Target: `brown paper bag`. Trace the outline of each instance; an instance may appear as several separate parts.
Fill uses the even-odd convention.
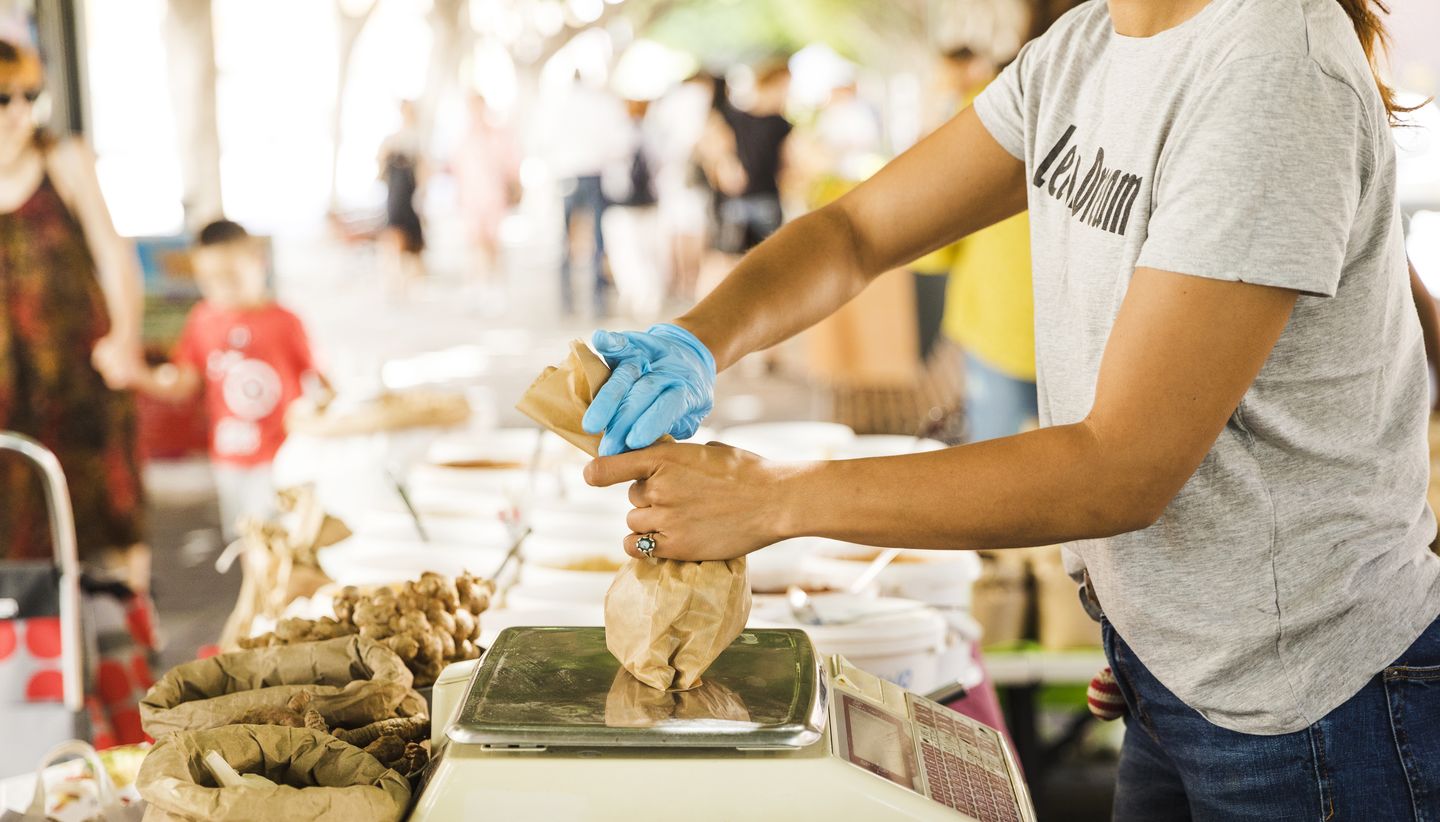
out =
[[[261,707],[284,707],[297,692],[309,691],[313,698],[311,704],[331,726],[354,727],[393,716],[411,692],[412,674],[399,657],[380,643],[353,635],[330,640],[226,653],[176,666],[152,687],[140,704],[144,732],[156,738],[178,731],[212,728],[235,723],[248,712]]]
[[[607,592],[604,609],[607,646],[628,672],[651,687],[666,690],[687,690],[698,685],[702,674],[744,628],[752,605],[744,558],[726,561],[682,562],[659,559],[632,559],[620,570]]]
[[[703,672],[743,629],[752,606],[744,559],[725,561],[687,562],[658,559],[631,559],[618,573],[605,598],[606,645],[628,672],[652,688],[685,690],[696,686]],[[548,367],[523,395],[516,408],[592,456],[597,456],[600,436],[585,433],[581,425],[584,412],[610,374],[605,362],[581,341],[572,341],[570,354],[559,367]]]
[[[750,714],[742,698],[732,690],[712,680],[688,691],[659,691],[640,681],[623,668],[618,673],[607,696],[605,711],[605,724],[609,727],[649,728],[670,719],[716,720],[738,722],[749,722]]]
[[[601,435],[586,434],[581,425],[581,420],[587,408],[609,376],[609,369],[603,360],[580,340],[570,342],[571,352],[560,365],[547,367],[525,392],[515,408],[593,457],[598,455]]]
[[[412,793],[405,779],[362,750],[311,729],[253,725],[231,725],[225,727],[172,734],[157,743],[144,760],[135,785],[149,805],[145,820],[194,820],[208,822],[333,819],[349,822],[389,822],[403,818]],[[239,773],[257,774],[278,783],[274,786],[215,787],[202,760],[207,751],[216,751]]]

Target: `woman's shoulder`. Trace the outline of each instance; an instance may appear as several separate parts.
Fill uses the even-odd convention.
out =
[[[64,172],[72,172],[88,168],[93,170],[96,159],[95,153],[85,140],[72,134],[59,137],[49,137],[43,145],[50,168]]]

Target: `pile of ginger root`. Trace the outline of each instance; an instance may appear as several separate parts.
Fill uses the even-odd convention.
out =
[[[430,758],[430,719],[424,712],[408,713],[402,708],[397,716],[379,719],[356,728],[333,727],[328,724],[320,712],[311,707],[313,696],[309,691],[299,691],[283,706],[263,706],[254,708],[239,719],[239,724],[259,724],[310,728],[360,748],[413,782],[418,779]]]
[[[293,618],[279,621],[274,632],[239,641],[242,649],[322,640],[355,634],[380,642],[402,659],[414,675],[414,687],[430,686],[447,663],[478,658],[480,651],[476,644],[480,633],[479,614],[488,607],[495,590],[494,583],[467,573],[453,579],[428,571],[416,581],[404,583],[398,590],[386,586],[364,594],[354,586],[344,587],[334,600],[335,617],[315,620]]]

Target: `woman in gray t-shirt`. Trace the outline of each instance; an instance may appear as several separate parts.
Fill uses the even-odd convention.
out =
[[[658,558],[733,558],[794,535],[816,535],[874,545],[963,550],[1067,542],[1067,561],[1104,626],[1108,653],[1132,715],[1120,768],[1117,815],[1123,818],[1430,818],[1440,800],[1440,561],[1426,549],[1437,529],[1427,502],[1427,380],[1421,332],[1409,294],[1389,126],[1398,109],[1368,60],[1381,35],[1377,4],[1358,0],[1091,0],[1036,39],[970,108],[846,197],[788,226],[746,258],[715,293],[678,321],[635,334],[597,333],[595,343],[616,370],[585,419],[605,440],[587,478],[598,486],[632,480],[629,553],[642,535]],[[834,311],[881,273],[1028,207],[1032,226],[1041,430],[937,453],[817,464],[777,464],[725,446],[649,445],[665,432],[684,438],[710,409],[715,370],[783,340]]]

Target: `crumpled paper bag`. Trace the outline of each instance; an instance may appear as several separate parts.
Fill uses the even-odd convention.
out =
[[[297,692],[309,691],[313,698],[309,707],[318,711],[330,726],[355,727],[392,716],[410,698],[413,676],[400,657],[378,642],[350,635],[330,640],[225,653],[175,666],[153,686],[139,705],[144,732],[157,739],[172,732],[211,728],[233,724],[251,710],[262,707],[284,707]]]
[[[630,560],[619,572],[606,594],[604,611],[607,647],[631,674],[654,689],[685,690],[698,686],[702,674],[743,630],[752,605],[745,560],[691,562],[638,558]]]
[[[159,741],[144,759],[137,781],[138,790],[149,804],[145,820],[192,820],[210,822],[269,822],[273,820],[338,819],[347,822],[389,822],[402,819],[412,794],[407,780],[358,748],[311,729],[256,725],[232,725],[213,729],[175,733]],[[216,750],[237,772],[263,775],[278,785],[217,788],[202,761],[206,751]]]
[[[639,680],[622,668],[618,673],[607,696],[604,718],[607,727],[648,728],[670,719],[716,720],[738,722],[750,722],[750,714],[742,698],[732,690],[718,682],[708,681],[695,688],[685,691],[660,691]]]
[[[242,586],[235,605],[221,632],[220,648],[234,650],[240,639],[249,636],[257,616],[276,622],[289,604],[299,597],[310,597],[331,580],[319,567],[318,551],[348,538],[352,533],[345,523],[324,511],[312,486],[306,485],[277,491],[277,509],[292,515],[289,522],[267,522],[252,518],[242,519],[239,524],[241,540],[228,548],[216,567],[222,572],[227,571],[232,557],[238,554],[242,567]]]
[[[548,366],[530,386],[516,405],[516,409],[593,457],[598,456],[601,435],[585,433],[581,424],[584,413],[610,374],[610,370],[603,360],[580,340],[570,342],[570,353],[559,366]]]
[[[745,559],[697,562],[632,558],[618,573],[605,598],[606,645],[627,671],[645,684],[660,690],[685,690],[695,687],[710,664],[741,632],[752,608]],[[585,411],[609,375],[608,366],[587,345],[572,340],[570,353],[561,365],[545,369],[518,402],[517,409],[592,456],[597,456],[601,436],[586,433],[580,424]]]

